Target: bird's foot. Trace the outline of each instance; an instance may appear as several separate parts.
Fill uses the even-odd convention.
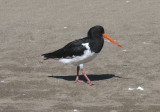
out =
[[[75,82],[84,83],[84,81],[82,80],[76,79]]]
[[[86,83],[90,84],[88,85],[96,85],[96,83],[90,81]]]

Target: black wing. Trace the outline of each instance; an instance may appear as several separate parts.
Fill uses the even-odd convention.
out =
[[[45,57],[45,59],[54,58],[70,58],[74,56],[79,56],[83,54],[86,49],[86,47],[82,45],[82,43],[86,43],[88,39],[87,38],[83,38],[83,39],[73,41],[67,44],[67,45],[60,49],[56,51],[48,53],[41,55]]]

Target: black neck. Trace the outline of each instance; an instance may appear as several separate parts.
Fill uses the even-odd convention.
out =
[[[94,37],[96,36],[92,37],[89,38],[91,38],[90,41],[90,47],[92,52],[99,53],[101,50],[103,46],[104,42],[104,41],[103,37],[97,36],[99,37]]]

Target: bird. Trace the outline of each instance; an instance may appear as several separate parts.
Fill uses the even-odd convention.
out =
[[[102,26],[98,25],[91,27],[88,32],[87,37],[82,38],[77,40],[75,40],[69,43],[63,47],[55,51],[43,54],[42,55],[44,59],[44,60],[51,59],[57,59],[61,62],[65,64],[73,65],[77,67],[77,73],[76,77],[75,82],[84,83],[85,83],[84,81],[79,79],[79,71],[81,70],[82,73],[86,79],[88,84],[90,85],[94,85],[97,83],[92,82],[88,77],[85,72],[83,65],[84,64],[94,59],[100,52],[104,44],[104,38],[108,39],[109,40],[113,43],[117,45],[122,48],[122,46],[120,45],[111,38],[104,32],[104,28]]]

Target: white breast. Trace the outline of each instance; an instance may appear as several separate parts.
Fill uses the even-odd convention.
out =
[[[84,55],[78,56],[74,56],[71,58],[61,58],[59,61],[65,64],[69,64],[76,65],[77,67],[77,65],[85,63],[90,61],[94,59],[97,55],[97,53],[91,52],[89,45],[89,43],[83,43],[82,45],[86,47],[86,49],[83,54]]]

